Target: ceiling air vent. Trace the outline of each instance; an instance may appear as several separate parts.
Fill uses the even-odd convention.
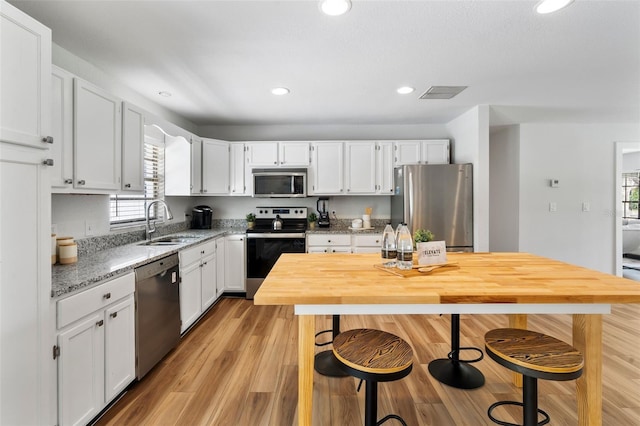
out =
[[[452,98],[468,87],[469,86],[431,86],[426,92],[419,97],[419,99],[450,99]]]

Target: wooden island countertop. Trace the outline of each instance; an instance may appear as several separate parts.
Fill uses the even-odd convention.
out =
[[[578,422],[580,426],[602,426],[602,314],[610,313],[610,305],[616,303],[640,303],[640,283],[608,274],[527,253],[447,253],[447,260],[458,265],[437,269],[427,274],[402,277],[374,268],[383,262],[378,254],[282,254],[255,295],[254,303],[258,305],[294,305],[299,324],[298,333],[298,425],[311,426],[315,341],[315,315],[338,314],[435,314],[440,313],[509,314],[510,327],[526,328],[526,314],[573,314],[573,345],[584,354],[585,364],[583,375],[576,382]]]

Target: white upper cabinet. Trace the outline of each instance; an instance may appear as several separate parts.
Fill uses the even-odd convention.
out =
[[[376,182],[376,144],[374,141],[357,141],[353,142],[346,142],[344,146],[345,150],[345,169],[346,181],[345,183],[347,195],[364,194],[375,194],[377,185]]]
[[[228,195],[230,190],[229,185],[229,175],[230,171],[229,162],[229,143],[225,141],[212,139],[203,139],[202,144],[202,194],[209,195]]]
[[[203,192],[202,181],[202,139],[196,136],[191,136],[191,160],[190,164],[191,176],[190,193],[194,195],[199,195]]]
[[[247,187],[245,179],[245,147],[244,143],[230,143],[230,195],[234,196],[247,195],[251,195],[247,191]]]
[[[174,196],[187,196],[191,194],[191,143],[183,136],[177,136],[165,135],[165,195]]]
[[[338,142],[325,141],[312,143],[312,163],[309,169],[309,183],[312,187],[307,189],[310,195],[340,195],[344,194],[344,155],[343,142]]]
[[[143,157],[144,147],[144,127],[145,121],[143,111],[137,107],[123,101],[122,110],[122,191],[143,193],[144,189]]]
[[[297,142],[279,142],[279,166],[284,167],[307,167],[310,163],[310,144],[307,142]]]
[[[396,141],[394,146],[395,154],[394,165],[397,166],[408,164],[446,164],[450,162],[449,139],[443,139],[441,140],[414,140]]]
[[[387,141],[378,141],[376,144],[376,193],[384,195],[393,195],[393,167],[394,169],[393,160],[394,159],[393,152],[393,142]]]
[[[0,77],[0,141],[47,149],[52,141],[50,108],[51,104],[51,30],[6,2],[2,1],[0,5],[0,62],[2,66]]]
[[[246,162],[251,167],[263,168],[272,167],[308,167],[310,162],[309,148],[311,143],[301,141],[279,142],[264,141],[262,142],[246,142]]]
[[[51,184],[54,192],[61,190],[69,190],[73,188],[73,75],[66,71],[53,65],[51,82],[52,96],[52,135],[55,142],[51,145],[50,156],[54,161],[53,167],[51,169]]]
[[[119,191],[121,184],[121,100],[111,95],[102,89],[76,78],[74,84],[74,187],[79,189]]]

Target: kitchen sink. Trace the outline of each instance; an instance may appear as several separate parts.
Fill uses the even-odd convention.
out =
[[[177,236],[172,237],[164,237],[157,239],[140,243],[137,245],[154,246],[168,246],[189,243],[193,241],[199,237]]]

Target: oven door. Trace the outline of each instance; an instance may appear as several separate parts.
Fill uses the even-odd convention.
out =
[[[306,253],[306,241],[304,233],[247,233],[246,256],[247,267],[246,270],[246,285],[247,299],[252,299],[255,293],[282,253]]]

